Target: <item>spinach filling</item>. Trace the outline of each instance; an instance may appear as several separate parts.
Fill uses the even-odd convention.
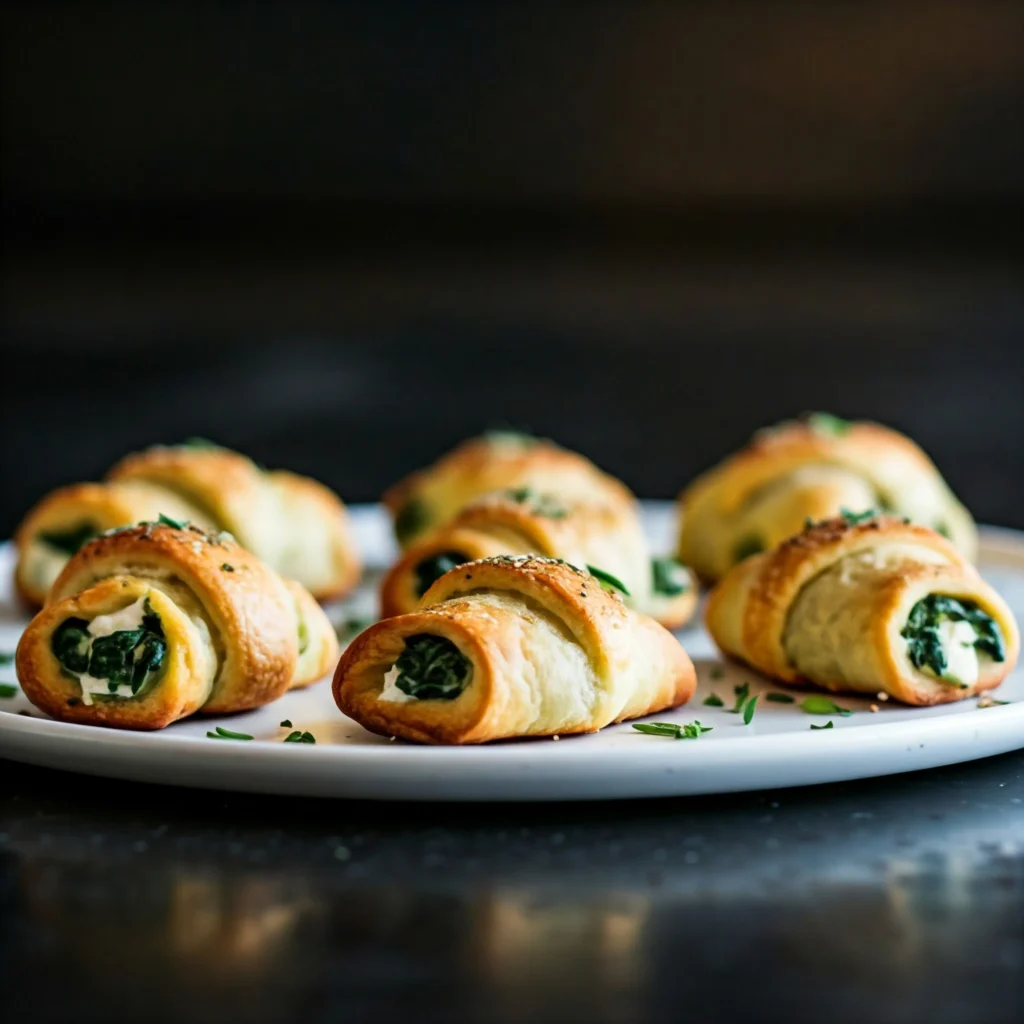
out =
[[[416,634],[405,638],[405,648],[394,664],[399,673],[395,681],[396,687],[409,696],[421,700],[452,700],[458,697],[468,684],[472,673],[472,663],[450,640],[432,634]]]
[[[938,594],[930,594],[915,604],[901,633],[907,640],[908,657],[916,669],[929,669],[937,678],[943,679],[949,666],[939,629],[942,622],[967,621],[975,631],[976,638],[972,645],[978,655],[984,655],[996,662],[1005,661],[1005,648],[1003,638],[998,626],[993,619],[973,602]]]
[[[653,558],[651,564],[653,589],[656,594],[668,596],[676,596],[685,592],[689,589],[690,583],[689,575],[685,567],[675,559],[669,557]]]
[[[65,530],[41,531],[36,536],[37,540],[69,556],[73,555],[86,543],[98,535],[100,530],[96,524],[90,521],[86,521]]]
[[[733,556],[734,562],[739,563],[752,556],[763,552],[765,549],[764,541],[756,534],[750,534],[740,539],[736,544],[733,550]]]
[[[86,675],[107,681],[110,694],[117,694],[119,687],[130,687],[132,696],[136,696],[146,684],[154,679],[163,667],[167,650],[165,634],[159,617],[146,601],[142,625],[137,629],[120,630],[106,636],[94,637],[89,632],[89,621],[79,618],[66,619],[55,631],[51,640],[51,650],[66,672],[75,677]]]
[[[468,556],[461,552],[455,551],[444,551],[420,561],[415,567],[416,595],[421,598],[435,581],[452,569],[470,560]]]
[[[431,520],[429,509],[420,499],[412,498],[403,505],[396,516],[394,526],[396,537],[400,543],[405,544],[425,529],[430,524]]]

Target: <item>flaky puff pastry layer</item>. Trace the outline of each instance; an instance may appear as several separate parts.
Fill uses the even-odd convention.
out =
[[[388,490],[381,499],[394,518],[397,539],[404,547],[450,520],[469,503],[484,495],[501,490],[528,487],[564,500],[606,505],[635,504],[635,498],[624,484],[599,469],[585,457],[548,441],[523,435],[497,433],[467,440],[429,467],[411,474]]]
[[[533,556],[501,556],[463,565],[437,580],[426,594],[420,611],[381,621],[357,637],[343,654],[334,679],[334,696],[341,710],[371,731],[425,743],[446,744],[480,743],[500,739],[593,732],[607,725],[684,704],[692,695],[697,681],[692,663],[674,636],[651,619],[625,607],[619,598],[602,590],[597,579],[566,564]],[[406,637],[419,634],[437,635],[452,642],[473,666],[467,687],[453,700],[382,700],[384,678],[403,650]]]
[[[841,518],[814,525],[770,552],[751,557],[730,571],[712,591],[706,613],[707,628],[721,650],[771,677],[793,685],[812,684],[837,692],[885,693],[910,705],[930,705],[960,700],[998,685],[1014,667],[1019,651],[1019,630],[1010,609],[955,546],[934,531],[891,517],[880,517],[854,525]],[[974,602],[997,623],[1004,641],[1007,656],[1003,663],[981,658],[978,682],[965,688],[940,681],[914,667],[908,656],[906,639],[900,635],[915,604],[931,593]]]
[[[681,560],[709,582],[720,578],[751,549],[768,550],[800,531],[808,518],[815,522],[838,514],[844,507],[852,511],[883,510],[945,532],[970,560],[977,554],[977,532],[971,516],[958,501],[926,454],[909,438],[884,426],[866,422],[840,424],[837,429],[821,426],[814,416],[760,431],[746,447],[696,479],[679,497],[681,524],[678,551]]]
[[[46,606],[30,623],[19,644],[16,659],[18,677],[27,696],[37,706],[59,720],[132,729],[157,729],[196,711],[221,714],[263,706],[296,685],[303,685],[324,674],[337,656],[337,637],[321,608],[293,582],[287,582],[227,535],[155,524],[144,524],[105,535],[87,543],[68,563],[53,587]],[[93,696],[91,704],[84,701],[79,680],[65,672],[50,648],[54,632],[68,618],[92,619],[122,610],[144,597],[161,620],[168,646],[165,668],[137,697]]]
[[[526,497],[518,501],[502,493],[479,498],[465,508],[446,526],[438,528],[406,550],[381,581],[381,609],[384,617],[412,612],[419,606],[421,581],[417,569],[423,563],[441,554],[458,555],[460,563],[503,554],[537,554],[566,561],[578,567],[594,566],[618,578],[629,592],[624,602],[672,629],[680,627],[692,617],[698,598],[696,582],[687,572],[687,589],[673,596],[654,591],[651,557],[638,515],[631,503],[612,506],[568,502],[552,505],[548,496]]]

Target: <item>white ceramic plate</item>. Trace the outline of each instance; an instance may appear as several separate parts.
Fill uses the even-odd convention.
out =
[[[1024,668],[1019,668],[994,695],[1011,704],[978,709],[976,699],[932,709],[910,709],[884,704],[873,714],[866,700],[838,698],[854,715],[829,719],[804,713],[797,705],[760,701],[751,725],[730,712],[735,686],[746,681],[757,694],[779,689],[743,667],[721,662],[704,630],[696,627],[679,634],[698,667],[699,689],[689,706],[651,717],[657,721],[699,722],[713,729],[698,741],[681,741],[639,734],[626,723],[593,735],[460,748],[417,747],[373,736],[336,710],[328,681],[286,696],[259,712],[182,721],[159,733],[133,733],[55,722],[32,708],[21,693],[0,701],[0,755],[20,761],[100,776],[209,788],[310,796],[427,800],[556,800],[628,798],[751,790],[870,777],[956,763],[1024,747]],[[368,568],[369,584],[345,604],[329,609],[336,622],[375,612],[374,582],[394,551],[384,513],[375,506],[352,510]],[[982,532],[982,570],[1024,620],[1024,533],[987,527]],[[25,620],[10,591],[10,545],[0,548],[0,651],[13,651]],[[644,507],[648,530],[657,548],[668,549],[671,531],[671,506],[650,502]],[[316,745],[283,743],[285,718],[316,736]],[[207,739],[206,732],[216,725],[255,736],[252,742]],[[702,705],[712,691],[725,701],[726,709]],[[0,681],[14,682],[13,667],[2,667]],[[811,730],[831,719],[833,729]]]

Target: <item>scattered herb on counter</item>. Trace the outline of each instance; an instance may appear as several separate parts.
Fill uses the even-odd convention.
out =
[[[284,719],[279,724],[281,728],[293,728],[293,723],[288,719]]]
[[[766,694],[766,700],[778,703],[790,704],[795,702],[795,698],[789,694],[778,692],[770,692]]]
[[[703,706],[718,707],[724,707],[724,702],[717,694],[711,693],[703,702]]]
[[[18,688],[15,684],[0,683],[0,698],[6,699],[14,697],[18,693]]]
[[[756,695],[748,700],[744,706],[743,711],[743,719],[745,725],[749,725],[753,719],[755,713],[758,696]]]
[[[705,733],[712,731],[711,727],[704,727],[698,720],[693,723],[680,724],[670,723],[634,723],[633,728],[637,731],[647,735],[654,735],[667,737],[679,740],[692,739],[698,739]]]
[[[15,657],[14,652],[2,651],[4,652],[0,652],[0,666],[7,666],[13,664]]]
[[[734,707],[730,709],[731,713],[740,713],[750,696],[750,687],[748,681],[734,687],[734,692],[736,700]]]
[[[811,723],[810,728],[811,730],[815,730],[832,729],[834,725],[833,721],[829,720],[827,723],[819,725]]]
[[[160,513],[157,520],[158,524],[168,526],[176,529],[183,530],[187,529],[189,524],[184,521],[179,521]]]
[[[724,668],[717,665],[710,670],[710,678],[713,680],[720,680],[724,675]]]
[[[630,596],[630,592],[619,579],[607,572],[588,564],[586,568],[606,589],[611,588],[619,591],[626,596]]]
[[[295,743],[316,744],[315,736],[307,731],[301,731],[296,730],[291,733],[285,738],[284,742],[289,743]]]
[[[207,731],[207,738],[248,741],[253,740],[252,735],[235,732],[217,726],[214,731]]]
[[[839,715],[843,717],[848,717],[852,715],[853,711],[838,705],[828,697],[821,695],[808,695],[800,704],[801,709],[806,713],[816,715]]]

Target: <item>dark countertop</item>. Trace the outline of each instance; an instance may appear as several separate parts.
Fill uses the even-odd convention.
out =
[[[1011,1022],[1024,1016],[1024,751],[966,765],[863,782],[735,796],[573,805],[449,805],[369,804],[229,795],[91,779],[4,762],[0,808],[0,1014],[6,1021],[361,1020],[475,1021],[828,1020],[835,1022]]]

